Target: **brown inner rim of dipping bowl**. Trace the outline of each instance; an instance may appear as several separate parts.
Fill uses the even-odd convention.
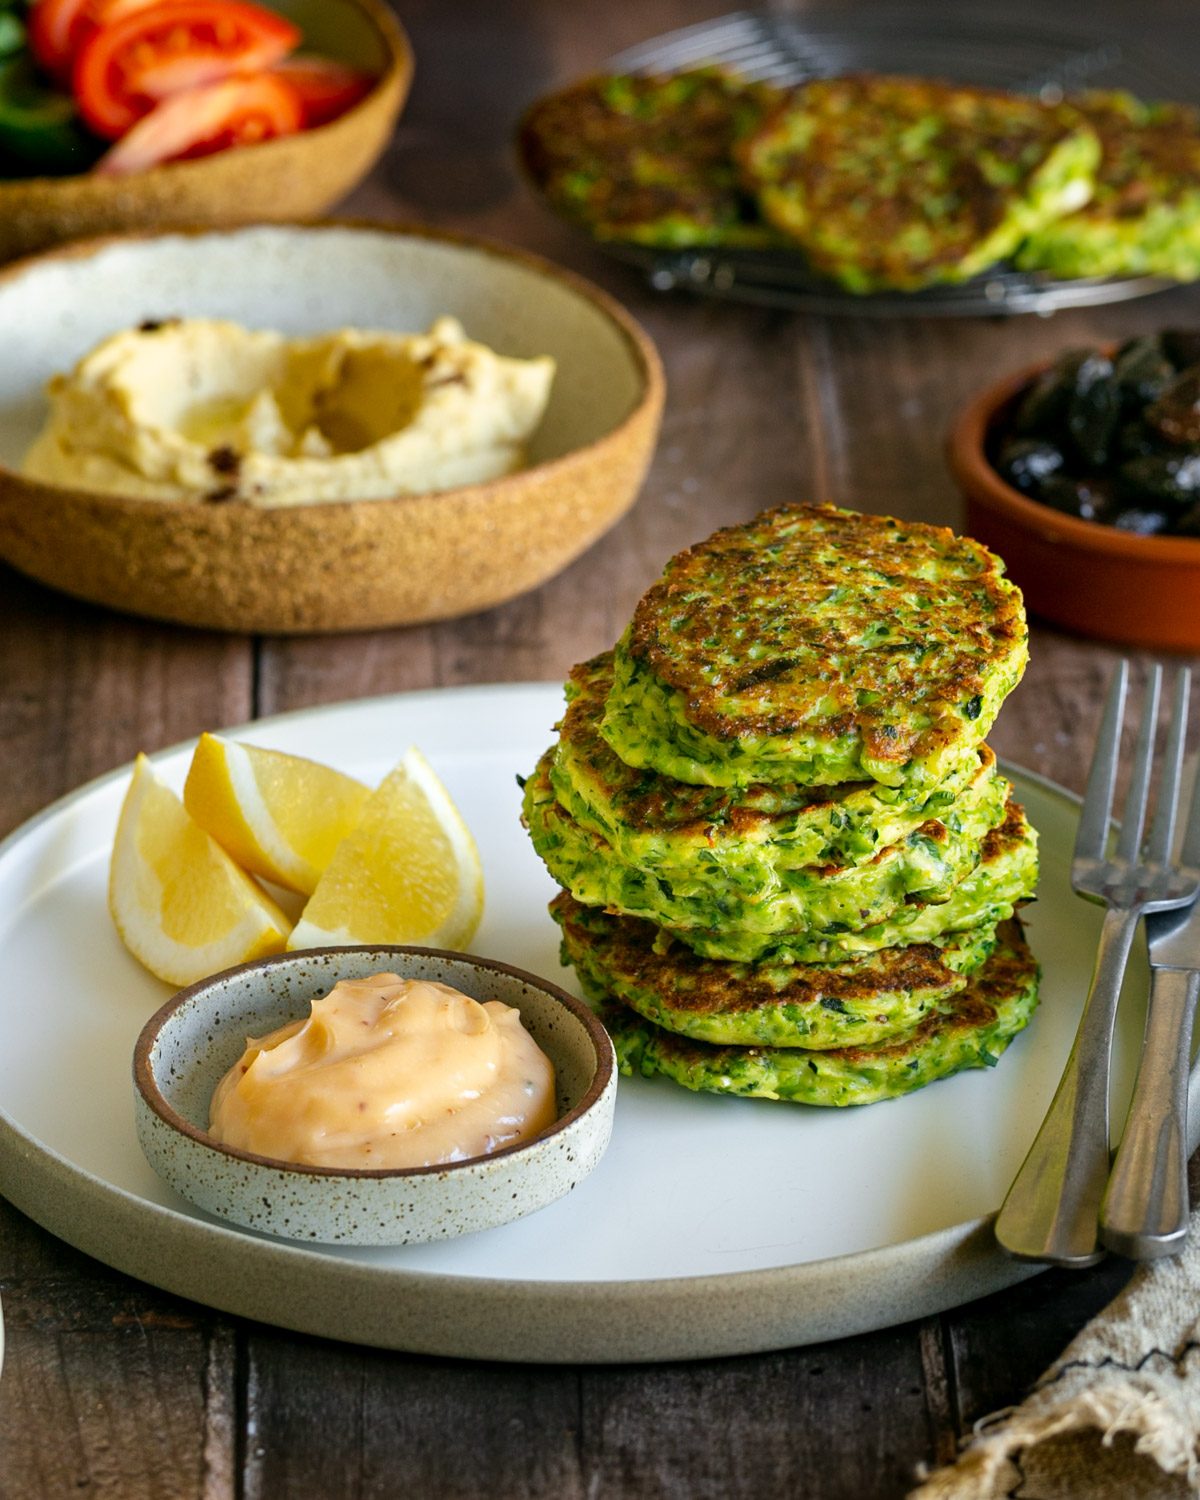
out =
[[[496,960],[479,959],[446,950],[407,945],[362,945],[308,950],[287,957],[321,959],[356,953],[396,954],[444,960],[515,979],[554,998],[584,1026],[593,1045],[596,1061],[594,1077],[580,1101],[531,1141],[518,1142],[491,1153],[457,1162],[396,1169],[346,1169],[298,1164],[247,1152],[221,1144],[177,1113],[161,1094],[149,1060],[162,1029],[180,1007],[218,980],[279,966],[279,956],[270,956],[229,969],[191,985],[168,1000],[144,1025],[135,1047],[133,1069],[135,1083],[143,1099],[160,1119],[184,1136],[216,1152],[241,1161],[308,1176],[362,1179],[404,1178],[436,1175],[514,1155],[561,1132],[592,1107],[609,1084],[613,1069],[613,1048],[607,1033],[589,1007],[554,984],[531,973]]]

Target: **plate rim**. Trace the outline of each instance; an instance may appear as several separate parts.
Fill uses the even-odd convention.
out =
[[[146,1200],[76,1164],[20,1127],[0,1103],[0,1194],[50,1233],[117,1270],[217,1310],[318,1336],[410,1352],[521,1363],[615,1363],[697,1358],[763,1352],[894,1326],[1005,1288],[1048,1268],[1005,1258],[989,1232],[994,1212],[887,1245],[789,1265],[690,1276],[569,1282],[492,1278],[396,1268],[345,1259],[306,1245],[261,1237]],[[420,700],[561,692],[560,681],[542,679],[426,688],[301,707],[222,729],[231,735],[315,716]],[[0,862],[39,827],[131,771],[131,762],[84,782],[30,817],[0,840]],[[1002,760],[1001,768],[1076,808],[1082,799],[1049,778]],[[186,752],[197,739],[190,736],[149,756],[152,764]],[[1192,1110],[1191,1148],[1200,1136],[1200,1110]],[[236,1260],[238,1276],[228,1276],[227,1255]],[[330,1297],[330,1286],[354,1295]]]

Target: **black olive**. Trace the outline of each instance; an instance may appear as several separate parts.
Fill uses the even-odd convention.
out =
[[[1145,412],[1147,424],[1169,442],[1181,445],[1200,443],[1200,366],[1195,366],[1180,373]]]
[[[1115,447],[1117,457],[1124,459],[1138,458],[1161,452],[1163,446],[1161,438],[1145,425],[1140,418],[1122,424],[1118,431]]]
[[[1110,518],[1110,522],[1114,527],[1123,531],[1146,536],[1161,534],[1170,528],[1170,519],[1167,513],[1160,509],[1128,507],[1115,511]]]
[[[1066,416],[1068,404],[1076,386],[1078,370],[1091,356],[1090,350],[1073,350],[1064,354],[1034,380],[1017,407],[1013,425],[1014,433],[1021,436],[1056,436]]]
[[[1103,355],[1093,353],[1078,367],[1074,388],[1068,400],[1066,426],[1072,444],[1081,461],[1090,469],[1101,470],[1107,462],[1120,414],[1121,395],[1114,378],[1112,362]]]
[[[1008,482],[1027,494],[1036,494],[1040,484],[1045,478],[1062,470],[1064,459],[1061,450],[1048,441],[1031,438],[1009,440],[1000,450],[997,462],[998,470]]]
[[[1176,369],[1181,371],[1200,362],[1200,330],[1164,330],[1160,335],[1160,341],[1164,354]]]
[[[1200,498],[1200,453],[1177,455],[1159,453],[1131,459],[1121,465],[1118,474],[1118,493],[1121,499],[1134,502],[1148,501],[1171,506],[1189,505]]]
[[[1086,520],[1099,521],[1107,519],[1111,501],[1109,493],[1104,484],[1093,480],[1072,478],[1064,475],[1051,475],[1041,483],[1038,497],[1042,502],[1057,510]]]
[[[1121,394],[1122,407],[1126,414],[1137,412],[1158,397],[1174,378],[1175,369],[1163,355],[1160,342],[1155,336],[1127,341],[1114,358],[1114,375]]]
[[[1160,356],[1165,357],[1162,345],[1162,337],[1159,333],[1149,335],[1137,335],[1123,341],[1117,348],[1113,356],[1114,364],[1118,364],[1131,355],[1148,350],[1152,350]]]

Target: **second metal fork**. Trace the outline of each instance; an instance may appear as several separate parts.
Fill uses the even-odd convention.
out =
[[[1185,668],[1177,673],[1172,714],[1153,824],[1143,844],[1162,672],[1156,665],[1148,688],[1137,738],[1134,768],[1115,850],[1109,854],[1110,825],[1128,678],[1128,663],[1123,661],[1114,677],[1092,763],[1076,840],[1071,884],[1076,893],[1107,906],[1091,985],[1065,1072],[1041,1128],[1007,1196],[995,1226],[1000,1246],[1017,1258],[1080,1266],[1099,1260],[1098,1218],[1111,1164],[1108,1107],[1111,1044],[1122,980],[1136,929],[1143,914],[1188,905],[1200,889],[1200,782],[1193,797],[1179,860],[1172,859],[1188,711],[1190,677]]]

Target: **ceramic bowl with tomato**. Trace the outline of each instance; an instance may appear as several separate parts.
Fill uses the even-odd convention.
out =
[[[22,13],[14,0],[0,0],[0,260],[75,238],[128,230],[292,219],[318,215],[348,192],[370,168],[391,137],[411,79],[412,59],[408,41],[383,0],[78,0],[32,0]]]
[[[489,608],[540,584],[564,568],[622,516],[637,497],[656,439],[665,390],[660,364],[651,341],[619,305],[580,278],[519,250],[418,228],[332,223],[121,237],[66,247],[0,270],[0,319],[9,352],[0,365],[0,558],[53,587],[124,611],[209,628],[278,634],[360,630],[458,616]],[[556,368],[548,406],[525,451],[525,467],[487,481],[430,492],[270,507],[214,495],[169,502],[35,482],[21,474],[23,460],[46,418],[45,384],[113,332],[175,317],[219,318],[296,337],[352,327],[400,332],[424,331],[441,315],[459,319],[468,336],[507,356],[554,358]]]

